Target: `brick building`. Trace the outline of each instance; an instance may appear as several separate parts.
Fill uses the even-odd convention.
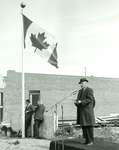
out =
[[[25,98],[29,98],[29,96],[32,101],[34,105],[38,99],[39,98],[42,100],[46,107],[46,110],[49,110],[50,107],[57,102],[61,100],[65,100],[62,103],[64,107],[64,119],[76,119],[76,109],[74,105],[72,100],[75,96],[70,93],[75,90],[78,86],[77,82],[81,79],[80,78],[79,76],[72,76],[41,74],[29,73],[25,73]],[[5,87],[3,93],[4,93],[3,98],[4,103],[3,104],[3,121],[8,122],[9,122],[14,130],[18,130],[21,129],[21,117],[22,107],[21,86],[21,73],[9,70],[5,79],[6,86]],[[119,111],[117,106],[119,97],[119,79],[95,77],[91,76],[92,77],[88,77],[90,86],[94,89],[95,93],[96,101],[96,106],[95,110],[96,116],[103,115],[107,115],[111,113],[118,113]],[[59,118],[61,118],[61,105],[58,105],[58,110]],[[50,113],[50,110],[49,112],[46,113]]]

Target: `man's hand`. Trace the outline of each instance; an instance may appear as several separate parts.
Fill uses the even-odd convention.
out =
[[[81,100],[75,100],[74,103],[76,106],[80,106],[78,105],[81,104]]]
[[[74,103],[77,107],[78,105],[77,100],[74,100]]]
[[[25,113],[28,113],[30,111],[25,111]]]
[[[81,100],[78,100],[79,105],[81,102]]]
[[[76,104],[80,104],[81,102],[81,100],[75,100],[74,103]]]

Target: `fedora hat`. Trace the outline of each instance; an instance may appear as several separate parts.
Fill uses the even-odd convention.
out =
[[[83,82],[87,82],[89,81],[85,78],[81,78],[79,82],[77,83],[81,84]]]
[[[30,103],[30,100],[28,99],[26,99],[26,102]]]

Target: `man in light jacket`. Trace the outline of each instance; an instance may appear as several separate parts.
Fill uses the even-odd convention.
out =
[[[34,119],[34,136],[35,138],[39,138],[39,129],[40,125],[43,121],[44,119],[44,115],[45,107],[41,102],[40,100],[39,100],[35,110]]]

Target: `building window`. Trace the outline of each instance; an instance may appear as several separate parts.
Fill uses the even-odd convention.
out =
[[[37,105],[38,100],[40,100],[40,90],[30,90],[29,93],[30,100],[33,106],[34,104],[34,106]]]
[[[4,93],[0,92],[0,124],[3,120],[3,94]]]

